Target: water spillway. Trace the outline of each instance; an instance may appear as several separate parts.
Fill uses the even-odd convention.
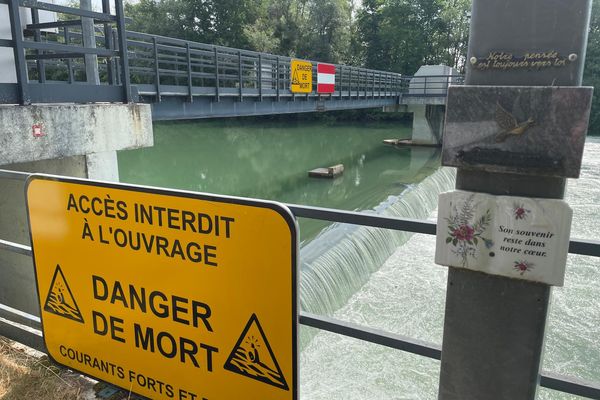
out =
[[[411,233],[384,229],[336,223],[328,227],[310,242],[301,248],[300,255],[301,264],[300,295],[300,305],[303,310],[318,314],[330,315],[339,308],[362,286],[366,283],[372,273],[378,270],[395,251],[411,237]],[[410,186],[397,196],[390,196],[370,212],[393,217],[401,217],[424,219],[436,208],[438,194],[453,188],[455,173],[453,169],[442,168],[419,183]]]

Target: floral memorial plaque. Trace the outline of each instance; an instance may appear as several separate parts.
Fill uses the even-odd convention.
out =
[[[537,199],[509,196],[494,196],[486,194],[461,191],[442,193],[439,198],[435,263],[442,265],[475,270],[495,275],[544,283],[557,286],[563,286],[566,259],[568,251],[572,211],[566,202],[561,200]]]
[[[577,178],[579,174],[591,103],[592,88],[576,87],[468,86],[454,86],[449,88],[448,94],[442,158],[443,165],[486,171]]]

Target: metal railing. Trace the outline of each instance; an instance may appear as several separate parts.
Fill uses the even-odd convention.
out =
[[[192,102],[194,96],[212,96],[218,102],[222,96],[235,97],[242,101],[245,97],[260,100],[267,97],[278,99],[282,97],[293,98],[312,97],[319,96],[316,89],[318,62],[313,62],[312,72],[313,92],[305,94],[295,94],[291,92],[291,58],[271,54],[212,45],[128,31],[127,38],[131,68],[132,80],[138,87],[140,95],[152,96],[159,102],[163,96],[185,96]],[[400,74],[336,64],[335,93],[321,96],[343,99],[369,99],[398,96],[406,86],[406,81]]]
[[[299,317],[299,323],[308,326],[430,358],[440,360],[442,353],[439,345],[339,320],[334,318],[301,311]],[[433,235],[436,233],[436,223],[406,218],[392,218],[373,214],[288,204],[288,206],[296,218],[307,218],[335,222]],[[0,332],[5,336],[41,351],[45,350],[42,337],[40,318],[0,304]],[[540,385],[547,388],[591,399],[600,399],[600,384],[585,382],[576,378],[543,371],[540,375]],[[569,245],[569,253],[596,257],[600,257],[600,242],[596,241],[573,239]],[[24,245],[0,240],[0,251],[8,251],[32,257],[31,247]],[[0,170],[0,179],[8,179],[25,181],[30,174],[26,173]]]
[[[0,4],[8,4],[12,40],[0,40],[0,47],[8,47],[13,49],[16,78],[16,83],[0,83],[0,103],[17,103],[21,104],[66,102],[128,102],[132,100],[127,53],[119,49],[125,49],[125,20],[122,0],[114,0],[115,15],[111,14],[110,0],[102,0],[102,13],[32,0],[0,0]],[[52,12],[65,19],[52,22],[40,23],[40,10]],[[84,27],[89,27],[93,32],[96,28],[105,33],[101,40],[86,37]],[[25,26],[20,14],[19,7],[29,9],[33,23]],[[90,71],[98,71],[98,77],[90,77]],[[81,73],[77,75],[75,64],[78,68],[85,67]],[[94,45],[85,44],[86,39],[91,40]],[[51,83],[56,86],[47,86]]]
[[[32,0],[0,0],[0,4],[9,4],[13,40],[0,40],[0,47],[13,47],[17,82],[12,84],[0,84],[0,103],[107,102],[122,102],[139,101],[138,92],[144,102],[161,102],[164,96],[181,97],[192,103],[195,97],[210,97],[211,101],[218,102],[225,96],[241,101],[248,98],[258,102],[266,98],[274,101],[313,98],[344,100],[396,99],[402,96],[420,97],[445,96],[449,85],[462,83],[462,76],[450,75],[421,76],[415,77],[388,72],[337,64],[335,74],[335,92],[330,94],[317,94],[317,62],[313,62],[312,75],[313,91],[305,94],[292,93],[290,89],[292,74],[290,57],[206,44],[125,30],[122,0],[114,0],[115,15],[111,14],[110,0],[102,0],[102,13]],[[39,10],[55,12],[65,20],[40,23]],[[33,23],[23,26],[18,7],[29,7]],[[83,30],[86,23],[91,26],[91,33]]]

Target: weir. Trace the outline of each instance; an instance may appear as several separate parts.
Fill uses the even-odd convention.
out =
[[[372,273],[378,270],[391,255],[411,237],[411,233],[338,223],[330,226],[301,249],[300,303],[303,310],[322,315],[330,315],[345,303],[369,278]],[[419,183],[411,186],[397,196],[391,196],[370,212],[376,215],[417,219],[425,219],[436,207],[438,194],[451,189],[454,181],[455,174],[453,170],[442,168]]]

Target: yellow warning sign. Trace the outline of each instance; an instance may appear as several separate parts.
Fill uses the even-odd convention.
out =
[[[312,63],[310,62],[298,60],[292,60],[290,64],[291,85],[290,88],[291,92],[296,93],[312,93]]]
[[[296,284],[297,229],[289,209],[275,203],[45,176],[34,176],[28,181],[27,192],[28,211],[45,343],[51,358],[63,365],[153,399],[206,399],[297,400],[297,315]]]

